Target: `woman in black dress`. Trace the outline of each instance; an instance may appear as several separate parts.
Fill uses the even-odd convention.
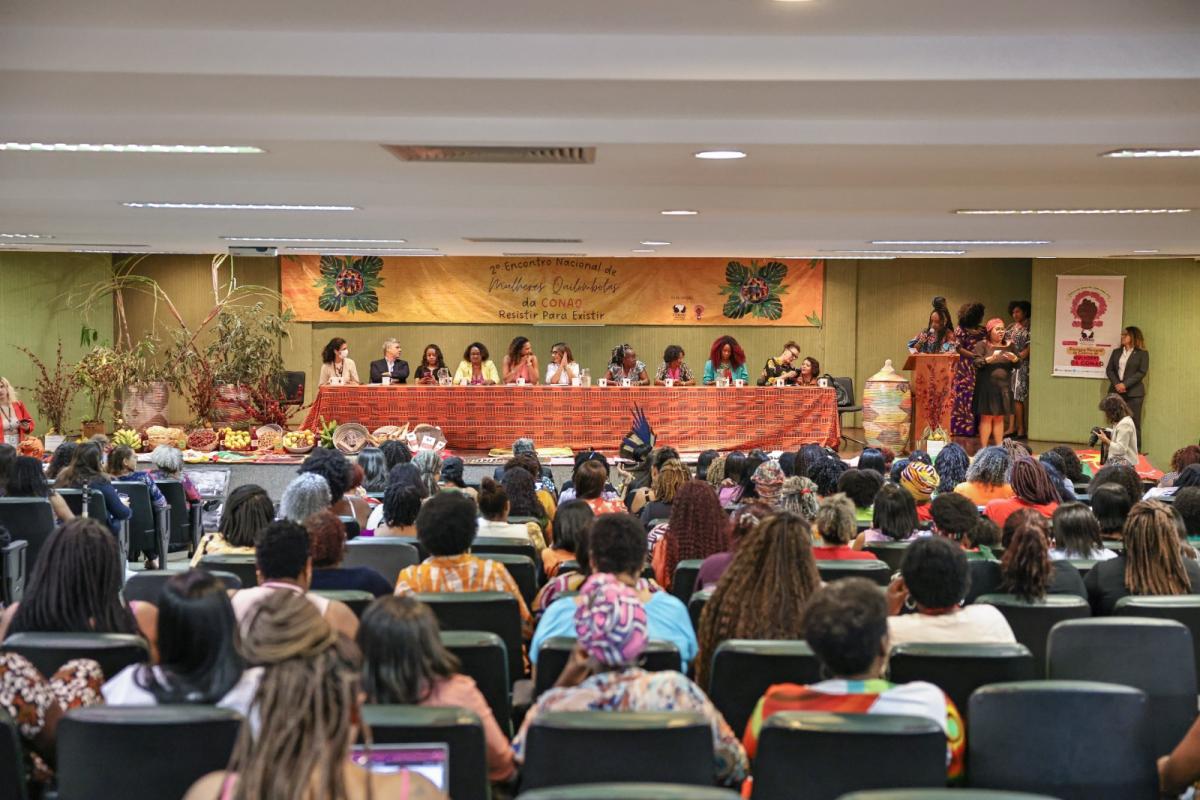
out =
[[[986,338],[975,346],[974,350],[977,373],[975,389],[975,409],[980,417],[980,441],[982,447],[987,447],[991,438],[997,446],[1002,443],[1006,417],[1012,413],[1013,401],[1011,373],[1021,359],[1012,344],[1006,337],[1006,327],[1004,321],[994,317],[986,325]]]

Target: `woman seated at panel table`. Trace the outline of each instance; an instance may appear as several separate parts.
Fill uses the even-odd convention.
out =
[[[424,348],[421,362],[414,372],[414,380],[421,385],[436,385],[438,381],[438,373],[446,368],[443,352],[439,346],[431,343]]]
[[[502,360],[504,384],[515,384],[522,382],[526,385],[534,385],[538,383],[539,373],[537,358],[533,351],[532,344],[528,338],[523,336],[516,336],[510,344],[508,351]]]
[[[682,347],[675,345],[668,345],[665,350],[663,356],[663,362],[657,370],[654,381],[654,385],[663,386],[668,378],[672,380],[674,386],[692,386],[696,383],[694,374],[684,360],[685,353]]]
[[[500,377],[495,365],[490,359],[490,355],[486,346],[479,342],[473,342],[464,351],[463,358],[456,370],[453,381],[454,385],[496,385],[500,383]]]
[[[756,385],[763,386],[783,384],[787,385],[794,384],[799,376],[799,369],[792,366],[795,360],[800,357],[800,347],[795,341],[788,341],[784,346],[782,352],[776,357],[767,359]]]
[[[360,383],[355,362],[348,357],[349,349],[345,339],[335,336],[324,348],[322,354],[322,364],[319,375],[318,386],[330,385],[335,378],[347,385],[356,385]]]
[[[723,335],[715,340],[711,348],[709,360],[705,362],[703,380],[703,385],[715,385],[717,378],[726,378],[732,381],[740,380],[748,382],[748,372],[745,365],[746,357],[743,349],[734,337],[727,335]]]
[[[552,345],[551,360],[547,367],[545,381],[546,385],[571,385],[581,377],[580,367],[575,361],[569,345],[563,341]]]
[[[630,344],[622,344],[613,349],[610,362],[607,368],[607,377],[611,385],[620,385],[622,380],[629,379],[632,385],[639,386],[646,386],[650,384],[645,363],[638,360],[636,350]]]

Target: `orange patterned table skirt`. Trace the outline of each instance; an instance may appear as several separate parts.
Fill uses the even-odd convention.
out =
[[[641,406],[659,441],[682,450],[733,449],[793,450],[808,442],[837,447],[841,430],[833,389],[790,387],[782,388],[644,387],[621,388],[532,386],[458,387],[420,386],[321,386],[303,426],[317,432],[321,419],[361,423],[371,431],[380,426],[427,423],[441,427],[450,447],[474,451],[509,446],[517,437],[530,436],[541,446],[615,449],[630,429],[633,406]]]

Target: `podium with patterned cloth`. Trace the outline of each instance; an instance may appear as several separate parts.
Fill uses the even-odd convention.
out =
[[[910,354],[903,368],[911,371],[913,423],[911,433],[912,449],[923,449],[924,433],[927,427],[931,432],[940,427],[949,435],[953,405],[953,371],[959,357],[956,353],[943,354]]]
[[[399,386],[327,386],[321,386],[303,426],[317,432],[321,419],[360,423],[372,430],[385,425],[429,423],[441,427],[451,448],[483,451],[527,435],[544,444],[583,448],[614,448],[629,429],[633,406],[641,407],[660,441],[680,449],[796,449],[807,442],[837,447],[841,435],[834,389],[799,387],[628,387],[493,386],[489,387]]]

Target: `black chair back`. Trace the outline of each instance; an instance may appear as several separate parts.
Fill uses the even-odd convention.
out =
[[[511,682],[508,676],[507,648],[496,634],[480,631],[441,631],[441,643],[460,660],[462,673],[472,678],[487,701],[498,724],[507,736],[511,736]]]
[[[158,553],[160,560],[160,565],[165,566],[165,553],[160,552],[159,531],[156,522],[155,510],[150,495],[149,488],[143,483],[136,481],[112,481],[113,488],[119,493],[129,497],[132,514],[130,525],[129,558],[135,561],[139,553]]]
[[[202,775],[225,768],[232,753],[243,718],[234,711],[199,705],[168,705],[140,707],[118,707],[96,706],[69,711],[59,723],[57,734],[57,785],[60,800],[90,800],[101,797],[136,797],[140,800],[179,800]],[[136,769],[130,762],[136,753]]]
[[[804,786],[804,797],[813,800],[835,800],[850,791],[880,788],[941,787],[946,783],[946,735],[941,724],[927,718],[878,714],[844,714],[801,712],[780,712],[770,716],[762,725],[754,767],[754,800],[780,800],[797,797],[797,786]],[[870,753],[870,769],[863,769],[863,753]]]
[[[367,537],[347,542],[344,567],[368,567],[377,571],[394,585],[399,572],[405,568],[419,563],[420,559],[417,549],[408,542],[398,541],[391,537]]]
[[[17,539],[4,546],[0,547],[0,602],[7,606],[22,601],[28,571],[26,557],[28,546],[28,541]]]
[[[596,783],[573,786],[550,787],[523,792],[519,795],[518,800],[737,800],[741,795],[730,789],[661,783],[631,783],[627,784],[605,783]]]
[[[367,607],[375,600],[375,596],[369,592],[358,590],[312,590],[313,594],[321,596],[333,601],[337,601],[347,605],[357,618],[361,618]]]
[[[840,377],[833,377],[833,382],[836,387],[842,390],[839,394],[844,394],[844,401],[838,403],[838,410],[842,413],[849,413],[863,410],[861,405],[857,404],[854,388],[854,381],[853,377],[845,376]]]
[[[881,586],[887,586],[890,582],[892,570],[885,562],[877,560],[818,560],[816,564],[822,580],[826,582],[831,582],[842,578],[853,577],[859,577],[868,579]]]
[[[541,642],[537,655],[537,665],[533,695],[535,699],[548,689],[552,688],[568,662],[571,653],[576,645],[576,639],[572,637],[550,637]],[[681,655],[675,643],[659,640],[649,640],[640,665],[647,671],[682,671]]]
[[[154,481],[167,501],[171,510],[169,547],[170,551],[186,550],[190,551],[200,535],[192,530],[195,517],[189,507],[183,484],[177,480],[162,479]]]
[[[705,607],[712,594],[711,590],[701,590],[693,594],[688,602],[689,615],[695,632],[699,634],[701,618]]]
[[[1029,603],[1011,594],[987,594],[976,599],[977,603],[993,605],[1005,616],[1018,642],[1026,646],[1033,656],[1038,678],[1046,676],[1046,663],[1047,643],[1050,630],[1058,623],[1065,620],[1091,617],[1091,607],[1082,598],[1065,595],[1048,595],[1039,603]]]
[[[1001,591],[1001,578],[1000,566],[998,562],[984,559],[969,559],[968,564],[970,575],[970,585],[964,602],[970,604],[976,602],[978,598],[984,595],[997,593]]]
[[[98,490],[92,489],[88,493],[87,516],[107,524],[107,507],[103,496]],[[59,488],[55,490],[66,501],[69,508],[77,517],[83,515],[84,502],[82,489],[64,488]]]
[[[672,578],[671,593],[686,604],[695,590],[698,573],[704,561],[699,559],[689,559],[678,562]]]
[[[428,558],[430,554],[421,542],[418,537],[412,536],[385,536],[383,537],[373,537],[381,541],[396,542],[409,544],[417,550],[419,560],[418,563]]]
[[[719,645],[712,658],[708,694],[736,735],[741,736],[756,704],[771,685],[781,683],[810,684],[821,680],[820,665],[810,646],[805,641],[726,640]]]
[[[576,559],[570,559],[560,563],[558,569],[557,574],[560,575],[572,572],[578,572],[582,569],[579,563]]]
[[[1155,759],[1163,754],[1153,749],[1149,728],[1149,701],[1142,691],[1114,684],[1068,681],[1032,681],[991,685],[977,690],[970,699],[971,728],[967,740],[971,787],[1041,793],[1063,800],[1152,800],[1158,796],[1158,778]]]
[[[129,634],[73,633],[41,633],[23,632],[11,634],[0,644],[0,650],[18,653],[26,658],[46,677],[52,676],[61,666],[72,659],[85,658],[96,660],[107,680],[129,665],[149,661],[150,655],[147,643],[141,636]]]
[[[1169,754],[1184,736],[1197,716],[1197,682],[1191,633],[1186,626],[1173,620],[1130,617],[1109,617],[1062,622],[1051,630],[1048,645],[1048,675],[1050,679],[1096,681],[1125,685],[1144,691],[1149,701],[1152,741],[1156,753]]]
[[[1021,644],[905,643],[892,648],[889,659],[890,679],[896,683],[926,681],[940,687],[954,703],[965,722],[967,718],[969,696],[981,686],[993,683],[1033,680],[1040,676],[1031,653],[1027,647]]]
[[[361,527],[356,517],[352,516],[339,516],[339,519],[343,524],[348,542],[355,539],[361,534]]]
[[[362,709],[363,721],[370,727],[374,743],[382,744],[446,743],[449,748],[449,774],[446,794],[456,800],[489,800],[490,794],[483,729],[478,716],[464,709],[448,707],[431,707],[392,705],[365,705]]]
[[[522,679],[525,675],[522,645],[521,618],[516,598],[504,592],[448,592],[444,593],[418,593],[413,595],[432,609],[443,631],[484,631],[496,634],[505,644],[507,652],[510,683]]]
[[[281,395],[284,399],[280,404],[284,406],[301,406],[304,402],[306,382],[306,371],[284,371],[279,374]]]
[[[527,729],[524,767],[522,771],[522,787],[526,789],[607,781],[628,782],[652,781],[711,787],[714,775],[712,728],[704,716],[697,713],[669,712],[600,712],[550,712],[539,715]]]
[[[26,553],[26,569],[32,571],[41,549],[56,527],[55,519],[49,500],[42,498],[20,498],[0,497],[0,525],[6,527],[14,540],[22,540],[28,542]]]
[[[471,545],[471,552],[475,555],[480,557],[492,554],[506,554],[527,556],[536,563],[541,563],[538,555],[531,542],[501,537],[487,537],[479,536],[474,539]]]
[[[250,588],[258,585],[255,556],[243,554],[216,554],[203,556],[198,566],[211,572],[225,572],[234,574],[241,582],[241,588]]]
[[[124,586],[122,593],[127,602],[138,601],[146,602],[158,605],[162,588],[171,577],[184,574],[174,570],[158,570],[154,571],[144,570],[135,573],[129,577]],[[227,590],[237,590],[243,587],[237,576],[231,573],[205,570],[223,582]]]
[[[16,723],[3,708],[0,708],[0,797],[9,798],[13,800],[27,800],[24,757],[22,742]]]
[[[503,564],[516,583],[527,606],[531,606],[537,593],[539,571],[534,561],[527,556],[503,553],[479,553],[478,557]]]
[[[1200,679],[1200,594],[1168,596],[1128,596],[1117,601],[1114,611],[1114,616],[1127,616],[1174,620],[1187,626],[1192,636],[1193,653],[1198,677]]]
[[[877,542],[864,545],[867,552],[873,553],[877,558],[885,563],[893,573],[899,570],[904,556],[909,546],[910,542]],[[870,528],[871,522],[859,523],[859,530],[865,530]]]

